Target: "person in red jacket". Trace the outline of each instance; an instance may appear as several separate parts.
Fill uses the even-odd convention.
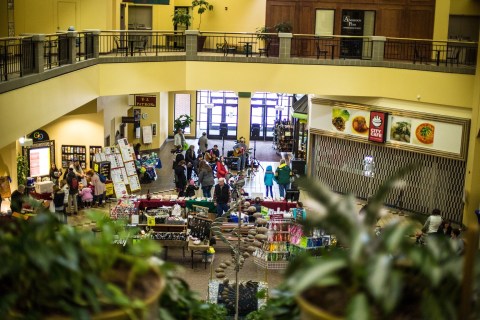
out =
[[[228,170],[226,166],[224,164],[224,157],[222,156],[217,160],[216,164],[216,168],[217,172],[216,177],[219,178],[225,178],[228,172]]]

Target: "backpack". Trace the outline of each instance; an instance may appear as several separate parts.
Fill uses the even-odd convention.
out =
[[[76,190],[78,190],[78,179],[76,177],[72,177],[71,180],[70,185],[71,189]]]
[[[103,174],[98,173],[99,178],[102,183],[106,183],[107,179]]]

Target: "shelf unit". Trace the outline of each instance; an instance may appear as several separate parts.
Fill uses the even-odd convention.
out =
[[[61,150],[62,168],[68,168],[70,160],[72,162],[74,158],[78,159],[82,169],[86,169],[86,146],[78,145],[62,145]]]
[[[288,266],[290,253],[289,251],[290,231],[291,219],[275,219],[269,221],[268,224],[267,241],[263,243],[262,247],[257,249],[254,253],[254,263],[258,266],[265,269],[280,270],[284,269]]]
[[[101,153],[102,151],[102,147],[100,146],[89,146],[89,160],[90,158],[89,164],[90,168],[93,168],[94,156],[97,153]]]
[[[275,124],[274,135],[274,148],[279,152],[292,152],[293,150],[294,141],[293,130],[293,126],[290,121],[285,120],[281,121],[277,121]]]
[[[293,152],[294,158],[298,159],[307,160],[308,131],[308,126],[306,120],[298,119],[293,117],[294,133],[294,141]]]

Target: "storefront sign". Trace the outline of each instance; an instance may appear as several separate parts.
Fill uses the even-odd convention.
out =
[[[133,105],[140,107],[156,107],[156,96],[136,95],[135,96],[134,102],[135,104]]]
[[[375,111],[370,111],[370,120],[368,140],[370,141],[384,143],[386,139],[387,118],[387,113]]]
[[[30,138],[35,142],[48,141],[49,139],[50,141],[49,136],[44,130],[38,129],[27,136]]]

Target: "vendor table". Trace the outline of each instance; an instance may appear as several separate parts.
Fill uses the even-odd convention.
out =
[[[154,208],[156,208],[164,206],[173,206],[178,203],[181,207],[185,207],[185,200],[178,200],[173,201],[169,200],[151,199],[149,200],[145,199],[141,199],[137,201],[135,205],[137,209]]]
[[[194,205],[204,207],[208,207],[209,212],[212,213],[216,213],[216,206],[215,206],[213,201],[201,200],[202,201],[192,200],[187,200],[186,203],[186,208],[190,210],[191,210],[195,209],[193,207]]]
[[[270,209],[271,209],[277,210],[278,207],[281,211],[288,211],[292,208],[296,208],[297,203],[296,202],[280,201],[265,201],[265,200],[261,202],[261,205]]]
[[[188,243],[188,249],[191,253],[191,262],[192,270],[194,267],[194,262],[193,260],[194,254],[201,255],[205,258],[205,270],[207,266],[207,262],[206,251],[208,250],[209,246],[209,244],[204,244],[203,242],[199,244],[198,245],[194,244],[194,241],[190,239]]]

